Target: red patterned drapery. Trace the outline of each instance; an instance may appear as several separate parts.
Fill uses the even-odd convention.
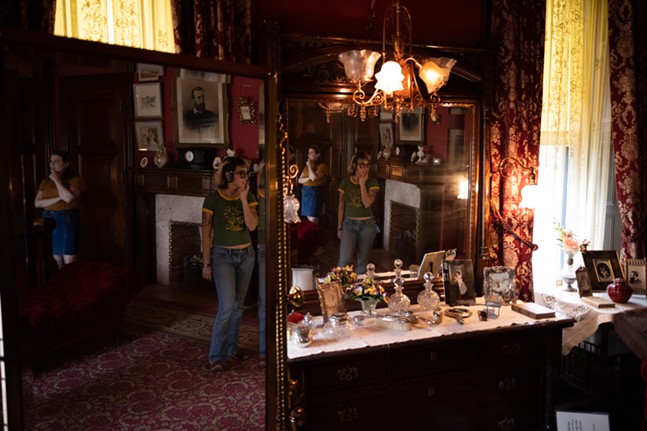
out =
[[[647,80],[645,38],[644,24],[647,7],[642,0],[609,0],[610,77],[611,85],[612,126],[616,175],[616,189],[622,225],[622,248],[625,258],[641,258],[646,256],[647,200],[647,165],[645,120],[647,116],[646,100],[647,96]]]
[[[52,34],[54,30],[55,6],[57,0],[19,0],[17,1],[6,1],[0,2],[0,26],[42,32]]]
[[[526,167],[537,167],[538,161],[540,136],[546,0],[530,0],[522,2],[515,0],[492,0],[492,37],[496,52],[494,62],[494,101],[491,111],[489,137],[491,181],[490,186],[490,222],[487,229],[490,259],[497,265],[516,268],[518,297],[526,301],[534,300],[532,276],[532,253],[534,247],[531,242],[533,229],[534,211],[519,207],[521,199],[520,190],[527,182],[527,171],[521,168],[520,163],[501,163],[508,157],[515,157]]]
[[[175,41],[180,53],[200,57],[244,63],[251,63],[251,0],[172,0]]]

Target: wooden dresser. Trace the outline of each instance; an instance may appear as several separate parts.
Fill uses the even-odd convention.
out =
[[[494,328],[491,322],[479,322],[475,316],[469,318],[463,327],[447,316],[439,327],[415,327],[410,331],[404,332],[368,327],[354,329],[351,341],[356,335],[363,340],[350,344],[367,346],[360,348],[345,346],[348,342],[315,339],[309,348],[288,348],[290,377],[295,387],[291,400],[294,422],[309,430],[410,429],[419,426],[426,430],[515,430],[554,429],[553,386],[561,348],[561,330],[574,322],[568,318],[534,320],[513,312],[505,306],[499,318],[500,326]],[[426,331],[423,335],[413,331]]]

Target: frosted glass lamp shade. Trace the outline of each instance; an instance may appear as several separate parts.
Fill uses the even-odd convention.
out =
[[[377,81],[375,88],[384,92],[389,95],[396,91],[403,90],[402,82],[404,78],[401,67],[396,61],[389,61],[384,63],[380,72],[375,75]]]
[[[351,50],[339,54],[338,59],[344,66],[346,78],[351,82],[355,84],[359,83],[361,84],[370,81],[373,77],[375,65],[381,54],[375,51],[367,50]]]
[[[423,64],[419,72],[419,76],[425,83],[430,94],[434,93],[444,85],[448,80],[452,68],[456,62],[456,60],[443,57],[441,58],[428,58]]]
[[[536,208],[539,201],[540,201],[541,197],[540,195],[541,193],[539,186],[535,184],[527,184],[521,191],[522,200],[519,205],[520,207],[532,209]]]

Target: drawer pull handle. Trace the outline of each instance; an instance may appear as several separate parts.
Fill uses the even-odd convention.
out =
[[[520,343],[516,342],[511,342],[513,343],[508,343],[501,346],[501,349],[504,354],[511,355],[511,356],[520,354],[522,349]]]
[[[518,428],[516,426],[516,421],[512,418],[504,418],[497,422],[497,430],[502,431],[512,431]]]
[[[337,413],[339,421],[343,423],[348,423],[358,419],[359,415],[356,407],[351,407],[347,406],[342,410],[338,410]]]
[[[430,353],[430,361],[433,362],[437,360],[438,358],[437,352],[433,351],[431,352]]]
[[[347,366],[346,367],[339,369],[337,369],[337,376],[338,380],[345,381],[350,381],[354,379],[358,378],[359,374],[357,367],[353,367]]]
[[[516,379],[507,377],[498,382],[498,386],[499,390],[506,391],[510,391],[516,388]]]

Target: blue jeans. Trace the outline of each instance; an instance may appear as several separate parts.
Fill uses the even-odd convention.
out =
[[[266,280],[265,267],[266,269],[265,260],[265,250],[266,246],[263,244],[259,244],[258,247],[257,259],[258,265],[258,309],[259,331],[259,356],[263,359],[266,355]]]
[[[233,249],[222,247],[214,247],[212,254],[212,273],[218,297],[218,305],[212,333],[209,357],[209,362],[223,361],[236,353],[239,340],[239,334],[243,313],[243,306],[252,275],[255,262],[255,252],[251,245],[242,249]]]
[[[43,217],[55,220],[55,226],[52,232],[52,255],[76,255],[78,251],[79,234],[80,226],[80,214],[79,210],[43,210]]]
[[[357,259],[354,269],[357,274],[364,274],[368,263],[369,253],[372,248],[374,240],[377,234],[377,225],[374,217],[364,220],[355,220],[345,217],[342,228],[342,234],[340,242],[340,253],[338,266],[345,266],[352,263],[353,256],[357,253]]]

